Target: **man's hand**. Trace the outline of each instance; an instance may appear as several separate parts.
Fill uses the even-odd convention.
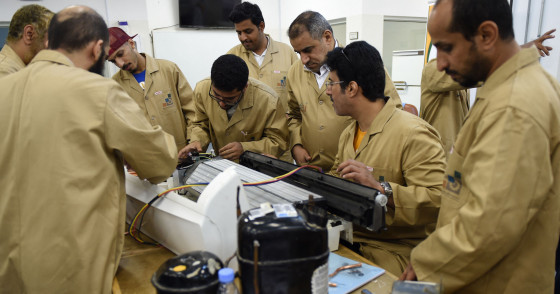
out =
[[[306,165],[311,159],[311,157],[308,152],[302,145],[298,144],[292,148],[292,156],[296,162],[297,165]]]
[[[202,152],[202,147],[200,143],[201,142],[196,141],[189,144],[180,150],[178,156],[180,158],[186,158],[189,154],[189,153],[193,151]]]
[[[549,46],[544,46],[543,43],[545,40],[555,38],[555,37],[556,36],[551,34],[556,31],[556,29],[552,29],[547,32],[538,38],[534,40],[523,45],[522,46],[522,47],[527,48],[533,45],[534,44],[537,48],[539,52],[542,57],[547,56],[549,56],[549,50],[550,52],[553,48]]]
[[[234,160],[238,160],[241,155],[244,151],[242,146],[240,142],[233,142],[226,145],[219,150],[219,155],[225,159]]]
[[[417,279],[417,277],[411,263],[409,263],[407,267],[404,271],[399,278],[399,280],[407,280],[416,281]]]
[[[376,181],[372,174],[373,169],[367,166],[363,163],[359,162],[355,160],[349,159],[340,164],[337,168],[337,171],[343,179],[351,180],[360,184],[374,188],[380,191],[383,191],[383,189],[377,180]]]

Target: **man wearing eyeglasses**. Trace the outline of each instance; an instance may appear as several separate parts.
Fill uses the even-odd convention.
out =
[[[195,151],[201,152],[207,149],[211,142],[214,149],[221,157],[231,160],[238,160],[243,151],[251,151],[278,157],[287,147],[288,130],[283,108],[276,93],[272,88],[257,80],[249,77],[249,71],[245,62],[235,55],[227,54],[218,58],[212,66],[210,79],[203,80],[196,85],[195,92],[195,118],[193,122],[192,142],[179,152],[179,157],[186,157],[190,152]]]
[[[155,59],[144,53],[139,53],[131,36],[118,27],[110,27],[109,31],[110,35],[110,47],[108,60],[121,69],[113,77],[137,103],[144,112],[148,121],[154,126],[159,125],[166,132],[174,136],[178,151],[188,143],[191,132],[194,115],[194,108],[192,100],[192,88],[179,68],[175,63],[161,59]]]
[[[327,171],[331,168],[336,154],[339,137],[344,128],[353,120],[349,117],[340,117],[334,113],[331,102],[325,92],[325,81],[328,76],[329,70],[325,63],[327,54],[339,45],[333,35],[332,27],[321,14],[313,11],[306,11],[299,15],[291,24],[288,31],[290,42],[296,53],[300,54],[301,62],[294,63],[288,73],[287,79],[289,128],[290,132],[290,148],[293,157],[298,165],[310,164],[318,166]],[[389,76],[385,74],[386,82],[385,95],[391,97],[389,104],[395,107],[402,108],[401,102],[397,92]]]
[[[433,127],[418,117],[389,105],[388,100],[383,91],[385,85],[383,64],[379,52],[372,46],[363,41],[350,43],[345,49],[337,48],[328,54],[327,64],[331,70],[327,84],[326,93],[331,97],[335,113],[340,116],[349,116],[355,119],[341,134],[336,159],[331,173],[352,181],[375,188],[388,196],[388,201],[386,218],[387,230],[377,233],[356,229],[354,236],[354,242],[359,244],[359,250],[364,256],[395,275],[401,274],[408,262],[412,248],[426,237],[435,228],[440,204],[441,182],[444,174],[445,156],[439,135]]]

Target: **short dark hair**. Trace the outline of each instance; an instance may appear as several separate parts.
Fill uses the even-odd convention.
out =
[[[106,23],[100,15],[92,9],[87,8],[76,11],[62,11],[54,15],[48,30],[48,42],[49,49],[63,49],[69,52],[82,49],[90,42],[99,40],[103,40],[105,46],[109,46],[109,32]]]
[[[313,39],[318,40],[322,38],[324,31],[328,30],[332,33],[333,31],[331,26],[328,22],[320,13],[313,11],[305,11],[298,16],[290,25],[288,31],[288,35],[290,39],[294,39],[298,37],[307,30]]]
[[[495,22],[499,30],[499,35],[502,40],[510,40],[514,38],[513,21],[511,8],[507,0],[452,0],[452,18],[449,30],[451,32],[460,32],[468,40],[472,40],[476,33],[481,23],[488,20]],[[438,0],[434,7],[436,7],[440,4],[441,0]]]
[[[232,11],[229,16],[229,20],[236,24],[243,21],[247,19],[251,19],[251,21],[254,25],[259,26],[262,21],[264,24],[264,19],[261,11],[258,5],[247,2],[242,2],[234,7]]]
[[[245,62],[238,56],[231,54],[221,55],[218,59],[217,58],[214,62],[211,69],[211,79],[213,84],[218,90],[230,92],[236,90],[242,90],[247,85],[249,73],[249,70]]]
[[[386,102],[387,100],[384,95],[385,83],[385,72],[382,59],[377,49],[364,41],[357,41],[349,44],[344,49],[339,47],[328,53],[326,63],[332,72],[334,70],[342,82],[341,87],[344,91],[351,81],[355,81],[362,89],[363,94],[368,100],[373,101],[379,98],[383,98]]]
[[[9,42],[13,42],[18,40],[23,37],[23,31],[25,26],[31,24],[38,33],[39,38],[43,39],[48,29],[49,23],[54,14],[53,12],[46,8],[42,6],[34,4],[30,4],[22,7],[16,11],[12,18],[10,22],[7,39],[5,39]]]

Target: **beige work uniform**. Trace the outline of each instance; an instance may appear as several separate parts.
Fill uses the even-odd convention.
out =
[[[262,65],[259,65],[252,51],[248,50],[241,44],[234,47],[227,52],[227,54],[233,54],[243,59],[246,63],[249,69],[249,76],[258,80],[266,84],[275,90],[284,109],[287,110],[287,101],[286,82],[288,71],[293,63],[299,61],[298,57],[291,46],[287,45],[287,44],[275,41],[267,34],[266,37],[268,37],[269,43]]]
[[[443,71],[437,71],[437,60],[433,59],[425,65],[422,73],[421,88],[420,116],[437,130],[441,136],[447,159],[448,159],[450,150],[461,127],[470,107],[468,90],[453,80]]]
[[[233,142],[240,142],[244,151],[249,151],[279,156],[287,147],[288,130],[283,108],[279,102],[276,93],[272,88],[253,78],[249,78],[247,88],[232,117],[229,121],[225,110],[220,108],[217,102],[208,95],[211,85],[211,80],[207,78],[198,83],[195,88],[195,115],[192,140],[200,142],[205,151],[211,141],[216,153],[227,144]]]
[[[386,105],[379,113],[370,126],[359,147],[355,152],[353,144],[357,123],[353,123],[345,129],[341,136],[336,160],[331,173],[337,175],[336,169],[341,162],[351,159],[361,162],[374,169],[372,173],[376,181],[389,183],[392,188],[395,208],[388,208],[386,219],[387,230],[379,233],[369,232],[363,229],[355,231],[354,242],[359,242],[361,246],[360,250],[364,256],[395,275],[400,275],[408,263],[411,249],[426,237],[435,228],[440,204],[441,190],[441,179],[444,175],[445,158],[441,142],[437,131],[423,120],[405,111]]]
[[[16,72],[24,68],[25,64],[12,48],[6,44],[5,44],[0,52],[0,78]]]
[[[295,62],[290,69],[287,82],[289,115],[288,125],[290,134],[289,151],[297,144],[302,145],[308,152],[311,157],[309,164],[321,167],[325,171],[329,171],[333,165],[337,151],[340,134],[353,120],[350,116],[339,116],[335,113],[331,99],[326,93],[326,87],[325,82],[319,89],[314,73],[305,69],[301,62]],[[386,105],[402,108],[400,99],[392,81],[385,70],[386,78],[385,95],[391,97]]]
[[[153,126],[160,125],[164,131],[170,134],[175,138],[177,149],[179,150],[186,146],[187,141],[190,137],[194,115],[193,91],[191,87],[183,74],[176,64],[167,60],[155,59],[142,53],[146,60],[145,89],[144,91],[135,78],[130,72],[122,70],[116,73],[113,77],[138,104],[144,112],[147,119]]]
[[[441,208],[436,231],[412,251],[411,262],[419,280],[442,282],[446,293],[554,293],[555,255],[560,229],[560,86],[557,80],[544,71],[538,61],[539,55],[533,47],[520,51],[494,71],[478,91],[476,101],[468,115],[451,152],[443,185]]]
[[[177,164],[177,151],[172,137],[157,127],[150,126],[137,105],[116,82],[74,66],[67,57],[56,51],[42,50],[25,69],[1,79],[0,110],[1,137],[0,146],[0,164],[3,170],[0,179],[0,230],[2,241],[0,248],[0,293],[111,293],[112,282],[118,266],[124,242],[125,208],[125,187],[123,159],[136,170],[139,176],[155,183],[168,178]]]

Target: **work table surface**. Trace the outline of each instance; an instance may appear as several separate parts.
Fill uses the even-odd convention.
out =
[[[123,252],[119,266],[113,285],[113,294],[155,294],[156,290],[151,283],[151,278],[154,272],[168,259],[177,256],[163,247],[157,247],[138,243],[127,235],[125,241]],[[362,289],[367,289],[376,294],[389,294],[393,283],[397,278],[388,272],[375,279],[352,293],[360,294]],[[347,248],[341,245],[335,253],[348,258],[375,266],[375,264]]]

